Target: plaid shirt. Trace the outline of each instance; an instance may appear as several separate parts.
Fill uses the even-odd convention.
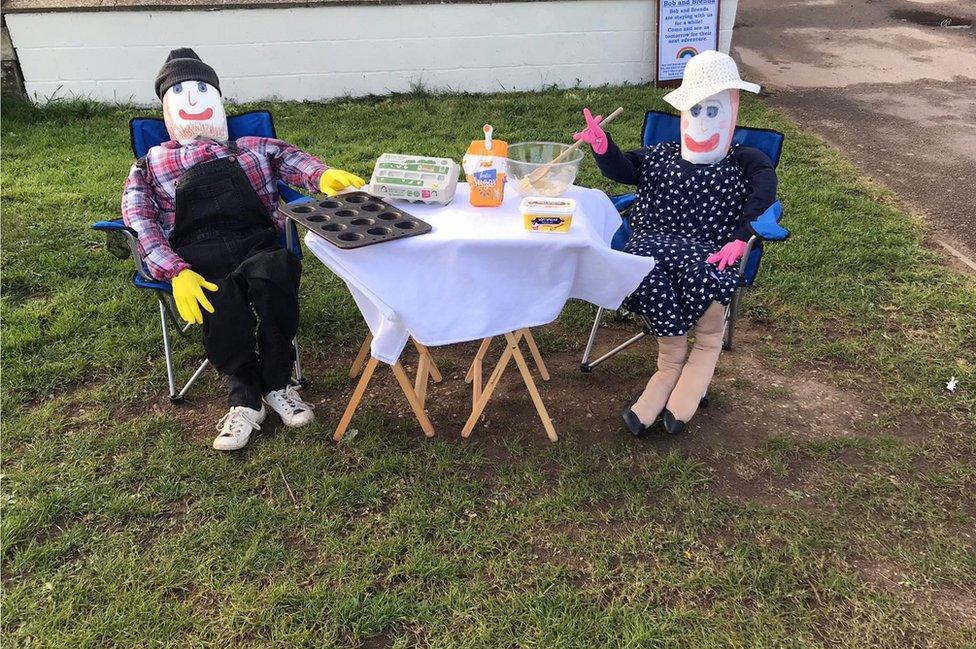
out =
[[[175,197],[176,191],[175,181],[193,166],[235,154],[226,144],[208,139],[197,139],[183,146],[174,139],[152,148],[143,160],[132,167],[124,188],[121,207],[124,223],[137,233],[140,251],[152,276],[161,280],[171,279],[190,266],[172,250],[169,241],[176,217]],[[318,192],[320,176],[328,167],[315,157],[281,140],[261,137],[243,137],[236,141],[239,150],[236,154],[243,170],[281,232],[286,221],[277,211],[278,197],[277,180],[311,192]]]

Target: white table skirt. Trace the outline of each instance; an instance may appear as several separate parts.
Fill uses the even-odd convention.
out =
[[[570,233],[535,233],[525,231],[518,208],[521,197],[509,188],[501,208],[477,208],[469,205],[467,184],[460,183],[453,203],[442,206],[403,203],[400,207],[433,225],[432,233],[352,250],[340,250],[309,231],[304,239],[310,251],[347,284],[373,335],[371,355],[388,364],[396,363],[410,336],[429,347],[481,339],[525,328],[546,325],[557,318],[568,298],[579,298],[609,309],[617,308],[655,265],[652,259],[613,251],[608,245],[621,220],[609,198],[601,191],[574,187],[565,196],[577,199],[578,205]]]

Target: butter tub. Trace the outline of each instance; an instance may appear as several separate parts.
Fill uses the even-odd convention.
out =
[[[525,197],[522,201],[520,207],[524,222],[525,230],[533,232],[557,232],[564,233],[570,230],[574,213],[576,209],[576,203],[574,199],[540,197]]]

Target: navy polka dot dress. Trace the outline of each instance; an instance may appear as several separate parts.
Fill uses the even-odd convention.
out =
[[[630,216],[634,233],[624,252],[655,258],[656,267],[622,305],[629,311],[648,317],[657,336],[676,336],[685,334],[692,328],[713,301],[729,304],[738,285],[737,266],[721,271],[704,260],[732,239],[740,220],[748,187],[741,168],[733,159],[734,144],[726,159],[711,165],[693,165],[682,159],[680,143],[669,142],[642,150],[635,201]]]

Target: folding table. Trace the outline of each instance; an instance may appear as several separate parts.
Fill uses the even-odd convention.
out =
[[[398,206],[434,226],[429,234],[343,251],[310,232],[304,238],[310,251],[345,282],[371,330],[371,338],[364,345],[350,373],[360,380],[333,437],[341,439],[379,363],[389,364],[424,433],[430,436],[435,432],[424,410],[428,381],[439,376],[428,348],[470,341],[482,341],[467,377],[472,384],[473,406],[461,435],[469,436],[496,389],[508,365],[514,362],[551,440],[557,436],[520,345],[524,341],[544,381],[549,374],[529,329],[555,321],[568,298],[582,299],[607,308],[617,308],[654,266],[653,260],[612,250],[609,243],[621,220],[610,199],[601,191],[572,187],[566,195],[577,200],[577,211],[569,233],[527,233],[518,207],[521,197],[509,189],[499,208],[474,208],[468,201],[468,185],[460,183],[452,203],[446,206],[405,204]],[[507,345],[487,381],[483,381],[483,368],[492,337],[504,336]],[[412,383],[399,361],[402,351],[412,340],[420,354],[417,376]]]
[[[472,383],[472,410],[461,433],[464,438],[469,437],[482,414],[509,363],[514,360],[521,375],[524,384],[535,406],[547,435],[551,441],[557,441],[558,437],[554,426],[539,392],[520,347],[520,343],[524,339],[544,381],[549,381],[549,373],[529,328],[504,334],[506,346],[502,355],[484,387],[482,389],[482,373],[484,357],[494,337],[488,337],[483,340],[465,378],[466,382]]]
[[[391,368],[412,409],[426,436],[433,437],[435,432],[424,409],[429,381],[440,383],[443,378],[427,347],[412,339],[419,355],[418,368],[415,383],[411,386],[410,380],[399,361],[392,364]],[[348,404],[333,436],[335,441],[341,441],[380,361],[369,354],[371,344],[373,337],[371,332],[364,341],[350,369],[349,378],[360,376],[360,380]]]

